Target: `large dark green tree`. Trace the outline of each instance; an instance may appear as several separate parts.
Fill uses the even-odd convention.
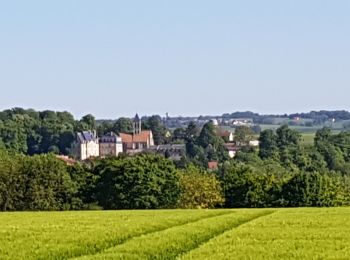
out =
[[[254,134],[254,133],[250,127],[246,126],[239,126],[235,128],[234,139],[235,142],[240,145],[248,145],[251,140],[253,140]]]
[[[20,162],[23,161],[24,156],[11,155],[4,151],[0,151],[0,210],[4,211],[9,210],[16,210],[24,197],[25,183],[25,177],[21,175],[20,166]]]
[[[259,156],[263,159],[271,158],[274,159],[278,159],[279,157],[279,152],[277,144],[277,137],[273,131],[273,130],[268,129],[261,132],[259,139]]]
[[[113,131],[116,133],[132,133],[133,129],[133,127],[132,120],[128,118],[122,117],[121,117],[114,123],[113,127]]]
[[[142,154],[134,157],[111,159],[104,162],[102,166],[99,164],[100,179],[96,187],[97,199],[100,205],[105,209],[146,209],[169,208],[174,207],[180,195],[180,190],[179,177],[173,163],[163,157],[155,155]]]
[[[71,209],[72,201],[76,193],[76,188],[67,171],[66,166],[63,162],[57,159],[52,154],[29,156],[9,154],[5,152],[0,152],[0,207],[2,211],[9,210],[56,210]]]
[[[150,117],[143,121],[143,128],[146,129],[150,130],[152,131],[155,144],[158,145],[166,143],[166,136],[167,130],[163,124],[161,119],[160,116],[154,115]]]

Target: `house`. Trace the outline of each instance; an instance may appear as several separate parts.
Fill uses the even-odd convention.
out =
[[[235,126],[251,126],[253,123],[253,119],[247,118],[243,118],[241,119],[235,119],[232,121],[232,125]]]
[[[165,157],[170,159],[174,161],[180,161],[182,157],[186,154],[186,145],[184,144],[165,144],[163,145],[151,146],[147,151],[155,153],[164,155]]]
[[[100,154],[98,154],[102,157],[111,156],[117,156],[121,153],[123,153],[123,147],[122,138],[112,132],[109,132],[101,137],[99,140],[99,148]]]
[[[72,150],[73,157],[79,160],[85,160],[94,157],[98,157],[99,155],[99,139],[98,139],[95,131],[84,131],[82,132],[78,132],[76,136],[76,141],[73,143]]]
[[[259,141],[257,140],[253,140],[249,141],[249,146],[251,146],[255,147],[259,146]]]
[[[227,143],[223,145],[226,147],[226,148],[228,152],[230,158],[234,158],[235,157],[237,152],[239,151],[240,147],[233,143]]]
[[[152,146],[154,146],[154,141],[152,131],[148,130],[142,130],[141,121],[137,113],[133,121],[133,132],[132,134],[124,133],[120,133],[120,138],[121,136],[124,151],[128,153],[135,153],[140,152],[151,147]]]
[[[211,170],[217,170],[218,168],[218,162],[216,161],[212,161],[208,162],[208,169]]]

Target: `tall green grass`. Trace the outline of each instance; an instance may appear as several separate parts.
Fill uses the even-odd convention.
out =
[[[243,210],[219,216],[203,219],[183,225],[164,230],[165,231],[156,232],[129,240],[125,243],[110,249],[98,255],[93,255],[83,259],[174,259],[178,256],[195,248],[229,229],[236,227],[254,219],[274,212],[270,210]]]
[[[169,210],[147,211],[110,211],[74,212],[0,213],[0,259],[165,259],[350,259],[350,208],[297,208],[295,209],[248,209],[226,210]]]
[[[212,239],[212,240],[182,257],[182,259],[350,259],[350,208],[324,208],[322,209],[283,209],[274,214],[265,217],[257,219]]]
[[[42,212],[32,213],[28,212],[18,213],[0,213],[0,259],[63,259],[85,255],[94,254],[124,242],[132,237],[152,232],[163,230],[177,225],[181,225],[201,219],[226,214],[230,210],[220,210],[216,211],[202,210],[165,210],[161,211],[104,211],[82,212]]]

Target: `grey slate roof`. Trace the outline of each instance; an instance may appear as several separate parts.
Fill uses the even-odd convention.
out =
[[[80,143],[88,142],[92,141],[96,141],[97,139],[97,138],[94,132],[88,131],[84,131],[82,132],[78,132],[77,134],[77,138]]]
[[[107,133],[100,138],[100,142],[103,143],[117,143],[122,141],[120,137],[118,135],[113,132],[109,132]]]

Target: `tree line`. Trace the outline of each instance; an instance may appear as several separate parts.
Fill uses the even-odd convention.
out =
[[[299,144],[300,134],[286,127],[282,127],[275,132],[268,130],[262,132],[260,138],[260,149],[244,149],[238,153],[235,159],[221,161],[217,170],[209,171],[197,159],[189,158],[185,165],[177,165],[163,156],[145,153],[134,156],[122,156],[100,159],[95,159],[69,166],[51,153],[31,156],[4,151],[0,151],[0,209],[4,211],[9,210],[71,210],[94,209],[152,209],[175,208],[210,208],[225,207],[229,208],[264,207],[339,206],[350,205],[350,185],[348,140],[350,133],[333,134],[327,129],[320,130],[316,135],[315,144],[309,147],[305,147]],[[212,127],[208,126],[195,140],[196,145],[201,145],[202,136]],[[209,144],[218,140],[205,139]]]
[[[266,129],[259,134],[259,148],[250,147],[247,143],[251,138],[252,132],[245,128],[237,129],[235,141],[241,143],[241,148],[234,159],[229,159],[224,144],[225,140],[219,136],[213,124],[209,122],[200,128],[194,123],[190,123],[185,129],[179,128],[174,130],[171,137],[166,136],[166,130],[157,116],[148,118],[142,123],[147,127],[155,129],[159,134],[158,142],[163,143],[169,142],[185,144],[186,150],[180,161],[173,162],[159,155],[145,154],[130,157],[123,155],[116,158],[97,159],[69,166],[55,157],[54,153],[65,153],[76,131],[95,128],[101,133],[108,131],[129,131],[131,126],[131,120],[123,118],[103,124],[96,122],[92,115],[87,115],[77,122],[68,112],[55,112],[49,111],[37,112],[30,110],[15,109],[0,112],[0,210],[69,210],[101,208],[106,209],[148,209],[171,208],[256,207],[313,206],[338,206],[350,204],[350,132],[332,133],[330,129],[325,128],[317,131],[313,145],[302,145],[300,133],[283,125],[275,131]],[[218,161],[218,170],[207,171],[207,164],[211,161]]]
[[[330,111],[324,110],[319,111],[313,111],[306,113],[299,113],[285,114],[275,115],[271,114],[269,115],[263,115],[256,113],[248,111],[244,112],[240,112],[228,113],[222,115],[223,118],[227,119],[248,118],[253,119],[254,123],[264,123],[267,119],[274,118],[286,118],[293,119],[299,117],[299,118],[310,119],[316,124],[321,124],[325,122],[333,119],[338,120],[350,120],[350,112],[343,110]]]
[[[6,110],[0,112],[0,149],[5,149],[13,152],[31,155],[38,154],[52,153],[68,155],[71,147],[75,139],[76,132],[88,130],[96,130],[99,136],[111,131],[117,133],[132,133],[132,119],[122,117],[112,121],[102,120],[104,121],[96,121],[94,116],[90,114],[84,116],[79,120],[75,120],[72,114],[68,112],[57,112],[48,110],[44,111],[36,111],[32,109],[14,108]],[[143,129],[148,129],[152,130],[156,144],[167,143],[166,134],[166,129],[163,125],[159,116],[153,116],[142,119]]]
[[[96,209],[152,209],[175,208],[214,208],[223,204],[223,191],[217,176],[213,173],[203,171],[193,166],[186,169],[178,170],[172,162],[162,156],[151,154],[140,154],[132,157],[122,156],[115,158],[96,159],[88,162],[69,166],[52,154],[46,154],[30,156],[19,154],[13,154],[2,151],[0,155],[0,211],[46,210],[73,210]]]

